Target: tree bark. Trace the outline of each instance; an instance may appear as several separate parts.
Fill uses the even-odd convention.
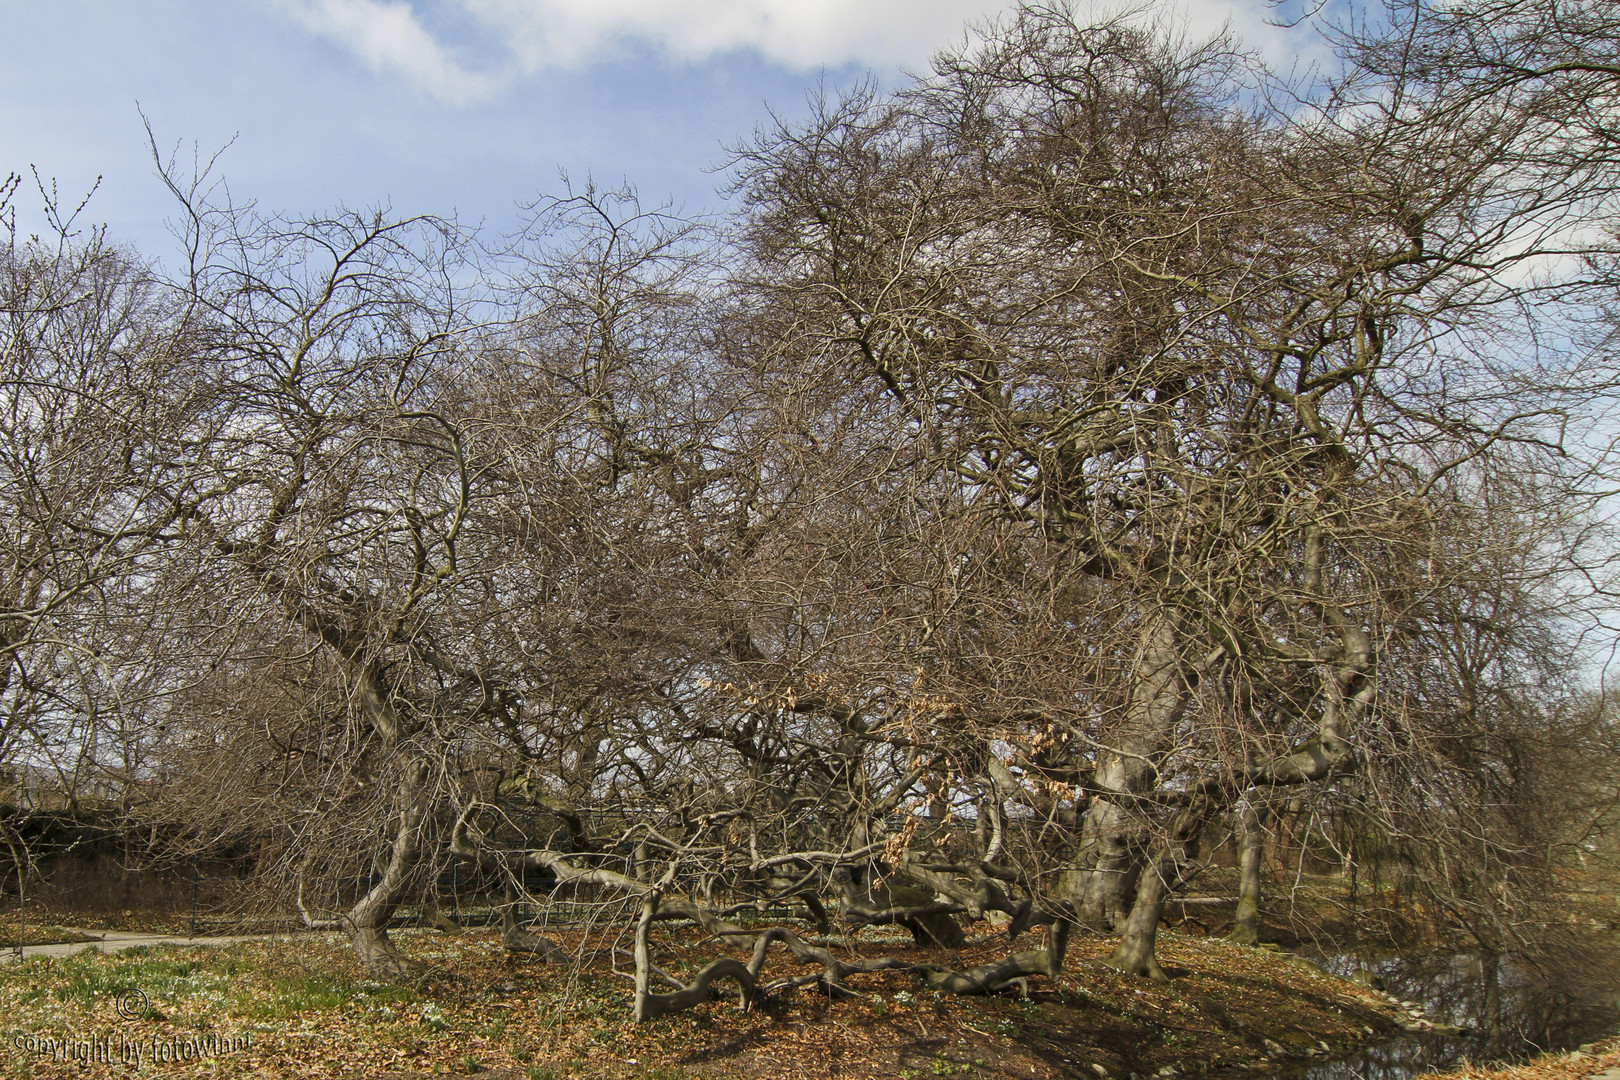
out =
[[[1186,679],[1180,651],[1180,619],[1174,613],[1159,611],[1144,631],[1137,683],[1133,690],[1124,724],[1111,740],[1112,745],[1100,751],[1093,781],[1099,792],[1085,817],[1075,869],[1069,874],[1066,891],[1082,924],[1101,931],[1118,928],[1132,907],[1133,889],[1141,871],[1146,828],[1131,800],[1151,787],[1156,775],[1155,758],[1180,715],[1186,700]]]
[[[675,1012],[692,1008],[708,999],[713,981],[729,978],[735,980],[741,989],[742,1005],[745,1009],[751,1005],[756,993],[755,977],[756,970],[733,958],[719,958],[705,967],[691,984],[671,993],[653,994],[650,989],[653,969],[649,939],[651,925],[660,915],[660,888],[654,887],[643,894],[634,940],[635,985],[634,1020],[641,1023]],[[763,945],[755,950],[762,964]]]
[[[1174,875],[1174,857],[1165,852],[1143,869],[1133,905],[1121,931],[1120,940],[1106,962],[1125,973],[1147,977],[1161,981],[1168,981],[1168,977],[1156,959],[1156,937],[1158,925],[1162,918],[1167,892],[1167,875]]]
[[[650,984],[652,971],[650,949],[648,938],[651,925],[656,916],[659,902],[658,889],[651,889],[642,895],[641,912],[637,923],[634,941],[635,980],[634,985],[634,1020],[639,1023],[661,1014],[651,1002]]]
[[[1122,929],[1119,942],[1107,962],[1122,971],[1163,981],[1169,978],[1156,959],[1157,930],[1168,898],[1181,881],[1185,870],[1195,856],[1200,832],[1214,805],[1208,793],[1199,793],[1175,818],[1165,844],[1143,870],[1130,913]]]
[[[949,901],[941,902],[919,888],[894,882],[884,882],[862,890],[846,877],[843,883],[843,899],[840,910],[840,919],[855,925],[898,924],[907,929],[917,944],[924,946],[937,945],[948,948],[960,948],[964,942],[963,930],[952,914],[963,906]]]
[[[421,832],[428,809],[427,766],[419,761],[410,766],[401,784],[401,800],[404,805],[399,816],[399,825],[381,876],[373,886],[340,920],[349,936],[364,970],[373,978],[389,981],[413,977],[420,972],[422,966],[402,955],[388,936],[388,923],[406,895],[420,859]]]
[[[1256,945],[1260,941],[1261,919],[1260,909],[1262,886],[1261,872],[1264,838],[1258,810],[1254,803],[1246,799],[1238,806],[1234,815],[1240,847],[1239,868],[1239,899],[1230,938],[1235,944]]]
[[[1494,951],[1484,950],[1480,954],[1481,972],[1484,991],[1484,999],[1481,1010],[1483,1031],[1488,1037],[1488,1053],[1501,1054],[1504,1048],[1504,1027],[1503,1022],[1500,977],[1500,955]]]
[[[712,984],[721,979],[734,979],[741,989],[742,1005],[746,1010],[755,997],[755,982],[746,965],[734,958],[720,958],[703,969],[691,985],[670,993],[656,994],[637,991],[636,1021],[643,1022],[676,1012],[692,1008],[708,1000],[712,991]]]

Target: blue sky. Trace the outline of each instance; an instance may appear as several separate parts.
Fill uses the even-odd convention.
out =
[[[164,223],[175,209],[154,175],[140,114],[144,111],[165,150],[223,152],[218,169],[235,197],[294,214],[345,206],[450,214],[500,230],[516,224],[518,203],[560,190],[559,169],[609,185],[628,178],[648,201],[672,200],[690,212],[714,208],[724,145],[769,121],[767,106],[788,118],[803,113],[806,94],[821,81],[838,87],[869,71],[893,85],[904,66],[920,70],[933,52],[961,40],[964,23],[1006,10],[1003,0],[310,0],[50,0],[0,0],[0,174],[34,168],[75,198],[103,179],[86,215],[152,257],[171,250]],[[1225,22],[1277,60],[1290,44],[1264,21],[1264,0],[1188,0],[1178,12],[1195,33]],[[40,199],[22,199],[24,221]]]

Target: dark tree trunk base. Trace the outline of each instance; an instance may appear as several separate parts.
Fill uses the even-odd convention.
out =
[[[350,928],[349,934],[359,961],[369,977],[385,982],[408,981],[418,977],[426,970],[425,966],[403,955],[389,937],[385,929],[374,927],[362,926]]]
[[[553,939],[530,931],[519,926],[510,907],[502,915],[502,943],[508,953],[537,956],[547,963],[562,963],[569,960],[569,956]]]
[[[1105,961],[1110,966],[1124,973],[1154,980],[1168,982],[1170,978],[1157,961],[1151,948],[1144,955],[1139,948],[1130,948],[1123,941]]]

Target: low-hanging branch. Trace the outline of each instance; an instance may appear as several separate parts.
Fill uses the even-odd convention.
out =
[[[923,971],[923,982],[932,989],[955,994],[970,995],[989,993],[1018,979],[1034,975],[1056,978],[1062,970],[1071,926],[1067,920],[1059,920],[1050,925],[1048,948],[1015,953],[995,962],[962,971],[928,969]]]
[[[638,1023],[689,1009],[709,1000],[715,983],[728,978],[737,982],[741,990],[741,1007],[747,1009],[772,990],[818,983],[827,994],[853,993],[843,981],[850,974],[895,970],[917,973],[929,988],[953,994],[986,994],[1032,974],[1055,978],[1062,970],[1071,924],[1063,918],[1051,925],[1048,948],[1016,953],[995,962],[960,971],[916,964],[890,956],[855,960],[841,958],[825,947],[808,943],[790,930],[779,926],[766,929],[756,938],[747,964],[729,956],[716,959],[703,968],[692,982],[668,993],[652,993],[650,987],[652,976],[665,974],[653,968],[648,938],[652,923],[658,919],[660,903],[656,887],[644,894],[637,924],[635,953],[637,986],[635,1014]],[[759,983],[771,945],[781,943],[799,962],[821,965],[820,976],[797,976],[765,989]]]

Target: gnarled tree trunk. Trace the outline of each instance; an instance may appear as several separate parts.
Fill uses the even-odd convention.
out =
[[[1239,897],[1230,940],[1242,945],[1257,945],[1260,939],[1261,919],[1260,908],[1262,887],[1261,874],[1261,862],[1264,848],[1264,836],[1260,823],[1258,809],[1252,800],[1244,799],[1235,810],[1234,816],[1239,845]]]
[[[381,877],[372,887],[339,921],[349,935],[363,968],[374,978],[385,980],[408,978],[419,972],[421,966],[401,954],[386,932],[389,922],[406,895],[419,862],[423,827],[428,808],[427,765],[418,761],[408,768],[400,786],[402,807],[398,827]]]
[[[1168,977],[1156,959],[1156,934],[1169,890],[1167,879],[1176,873],[1175,858],[1167,853],[1162,853],[1144,868],[1129,915],[1121,929],[1119,942],[1106,962],[1127,973],[1165,981]]]
[[[1180,617],[1170,612],[1160,612],[1152,617],[1144,634],[1136,684],[1132,692],[1124,724],[1110,739],[1111,746],[1099,752],[1093,782],[1099,792],[1086,815],[1075,867],[1069,874],[1068,893],[1080,923],[1094,929],[1111,930],[1119,926],[1132,907],[1136,882],[1141,870],[1146,827],[1132,801],[1150,788],[1156,775],[1154,761],[1186,703],[1187,687],[1180,647]]]

